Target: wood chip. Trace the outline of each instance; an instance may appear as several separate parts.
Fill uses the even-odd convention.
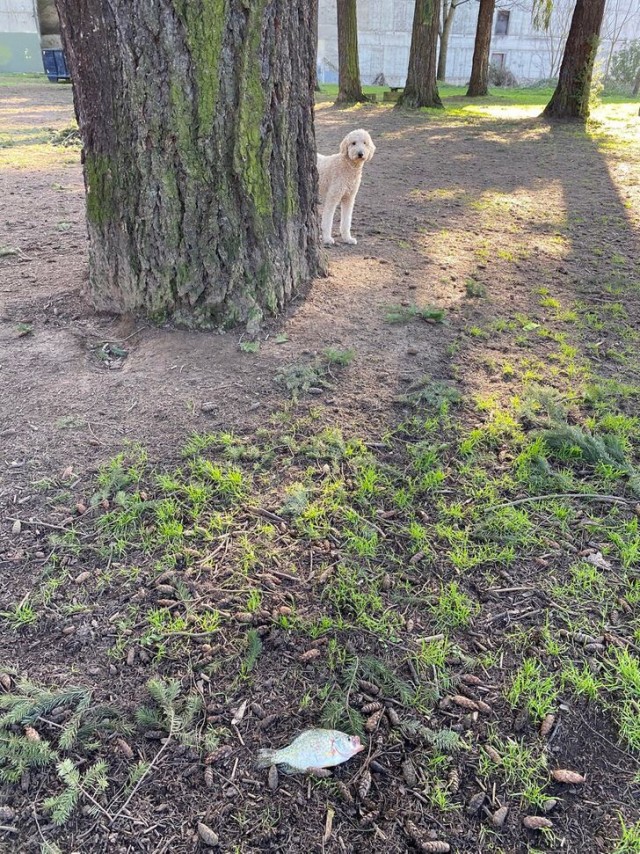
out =
[[[233,726],[238,726],[243,719],[245,715],[248,704],[248,700],[244,700],[240,705],[235,712],[232,718],[231,722]]]
[[[555,782],[573,785],[581,784],[585,782],[585,777],[582,775],[574,771],[565,769],[555,769],[550,773]]]
[[[21,532],[22,527],[21,524],[20,520],[15,520],[13,523],[11,530],[12,535],[19,535]]]
[[[334,809],[330,805],[327,809],[327,813],[325,821],[325,827],[323,837],[323,845],[326,845],[329,841],[332,834],[333,820],[335,813]]]

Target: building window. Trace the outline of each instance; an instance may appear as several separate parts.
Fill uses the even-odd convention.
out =
[[[505,10],[498,11],[495,26],[495,35],[508,35],[509,25],[510,12]]]
[[[492,67],[502,69],[505,67],[505,53],[492,53],[491,55],[490,64]]]

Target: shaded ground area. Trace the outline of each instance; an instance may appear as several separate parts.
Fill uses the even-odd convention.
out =
[[[94,315],[87,301],[82,179],[77,148],[51,145],[52,134],[72,121],[71,92],[65,87],[27,84],[0,89],[0,193],[7,202],[0,220],[0,387],[2,632],[0,718],[1,834],[6,850],[39,851],[45,840],[66,851],[205,851],[201,821],[218,835],[220,851],[447,851],[521,851],[640,852],[640,590],[638,357],[640,187],[637,103],[604,106],[591,133],[542,123],[534,106],[449,99],[447,114],[403,115],[379,106],[341,112],[322,102],[317,113],[318,150],[330,154],[347,131],[362,125],[373,135],[378,152],[367,168],[353,218],[357,247],[332,247],[330,273],[262,336],[254,353],[239,334],[207,335],[149,328],[135,320]],[[326,779],[270,777],[254,768],[255,752],[320,723],[362,733],[368,749]],[[579,772],[582,783],[553,780],[557,769]]]

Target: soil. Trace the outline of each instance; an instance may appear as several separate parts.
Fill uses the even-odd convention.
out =
[[[206,334],[151,327],[139,319],[96,315],[89,302],[83,182],[78,149],[39,150],[32,163],[5,164],[0,171],[0,247],[17,251],[0,257],[0,523],[1,611],[24,599],[39,574],[51,525],[64,526],[77,501],[91,494],[95,472],[130,440],[146,446],[151,461],[170,468],[191,433],[224,430],[251,437],[288,399],[276,377],[289,364],[310,361],[327,348],[355,349],[357,356],[330,389],[298,404],[301,410],[320,408],[319,421],[375,443],[398,419],[397,397],[422,376],[456,383],[466,399],[490,391],[498,396],[513,393],[509,378],[486,369],[491,358],[508,356],[514,345],[473,333],[493,318],[518,313],[541,320],[537,290],[542,284],[562,300],[602,301],[602,279],[637,275],[640,180],[622,158],[587,135],[531,117],[480,119],[407,114],[373,105],[343,111],[321,102],[317,111],[317,148],[326,154],[336,150],[343,135],[358,125],[370,130],[378,150],[367,167],[353,217],[358,246],[336,245],[329,250],[329,273],[264,330],[257,353],[241,351],[242,333]],[[461,811],[443,819],[410,791],[400,772],[401,753],[391,750],[374,776],[372,803],[377,815],[368,827],[354,807],[329,797],[327,787],[287,777],[274,794],[253,766],[253,754],[266,739],[255,728],[260,713],[250,714],[238,727],[243,739],[216,772],[214,788],[204,788],[201,766],[188,751],[173,745],[134,801],[133,820],[114,823],[81,811],[60,831],[34,809],[38,780],[1,796],[19,815],[14,829],[0,831],[0,850],[36,852],[44,834],[68,852],[189,852],[204,849],[195,832],[200,820],[220,834],[222,851],[404,852],[416,850],[403,829],[404,816],[427,828],[423,842],[444,838],[459,852],[550,850],[610,853],[620,811],[628,822],[638,820],[637,763],[619,744],[611,723],[586,703],[567,703],[550,753],[561,768],[590,768],[585,786],[562,788],[563,805],[554,818],[556,841],[551,847],[521,826],[521,813],[513,808],[496,847],[489,850],[487,816]],[[116,662],[109,656],[109,620],[119,609],[115,587],[110,602],[102,602],[91,625],[71,616],[75,634],[64,634],[65,619],[50,616],[29,630],[0,635],[0,659],[38,682],[68,684],[69,678],[93,688],[100,699],[134,709],[151,671],[141,659]],[[14,135],[67,127],[73,118],[71,90],[63,85],[22,84],[1,88],[0,118]],[[249,699],[283,720],[268,743],[279,744],[313,718],[288,705],[289,662],[301,653],[295,642],[284,634],[265,648]],[[391,324],[384,319],[390,305],[445,308],[447,322]],[[501,730],[519,738],[518,722],[494,685],[485,693]],[[637,382],[636,368],[599,355],[601,375]],[[461,803],[480,790],[464,754],[458,762]],[[484,630],[508,630],[510,620],[491,620],[513,602],[489,602]],[[600,355],[622,343],[609,331],[584,334]],[[52,506],[39,483],[48,479],[64,484],[69,497]],[[624,297],[628,314],[640,317],[640,288]],[[465,371],[453,371],[452,352],[466,346]],[[137,756],[154,756],[147,740],[129,739]],[[328,803],[336,810],[333,833],[323,842]],[[340,780],[351,779],[359,767],[357,758],[336,773]],[[486,301],[468,298],[469,281],[487,291]],[[516,578],[516,584],[536,583],[531,566]],[[24,520],[20,534],[11,533],[15,518]],[[77,638],[80,625],[89,633],[90,643]],[[605,250],[600,259],[590,251],[595,242]],[[242,804],[246,825],[233,819]],[[450,712],[435,710],[436,719],[449,720]],[[614,258],[628,259],[623,272]],[[535,357],[545,360],[544,341]]]

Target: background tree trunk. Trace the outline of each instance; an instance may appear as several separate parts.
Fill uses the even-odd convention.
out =
[[[487,96],[489,87],[489,60],[492,30],[493,17],[495,6],[495,0],[480,0],[479,11],[473,56],[471,77],[467,93],[467,97]]]
[[[169,0],[150,3],[146,0],[57,0],[66,54],[74,84],[74,100],[84,146],[83,156],[90,249],[90,288],[95,307],[106,311],[143,313],[155,320],[202,328],[246,322],[255,330],[265,312],[275,313],[321,269],[316,207],[317,191],[316,152],[312,107],[315,80],[316,0]]]
[[[356,0],[337,0],[338,61],[339,67],[339,91],[336,103],[350,103],[367,101],[366,97],[362,91],[360,78],[359,65],[357,23]]]
[[[606,0],[577,0],[565,49],[557,86],[551,100],[543,112],[549,118],[587,120],[589,113],[589,99],[593,69]]]
[[[438,58],[436,80],[443,82],[446,80],[446,68],[449,38],[457,5],[449,0],[445,0],[443,7],[443,22],[442,31],[440,35],[440,44]]]
[[[396,105],[413,108],[430,107],[443,107],[438,91],[436,76],[436,57],[439,26],[440,0],[416,0],[414,15],[407,79],[403,92]]]

